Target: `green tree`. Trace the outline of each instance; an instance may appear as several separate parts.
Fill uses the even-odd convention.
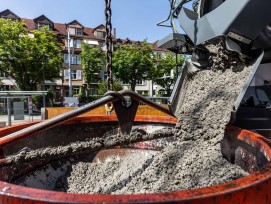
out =
[[[149,79],[154,65],[152,57],[152,49],[150,45],[145,41],[142,43],[137,43],[129,45],[123,45],[116,50],[113,55],[113,72],[116,77],[120,79],[124,82],[130,85],[132,91],[135,91],[135,88],[138,81],[143,80]]]
[[[173,84],[175,83],[176,79],[176,56],[171,53],[168,53],[164,56],[166,57],[161,57],[158,55],[155,56],[156,64],[156,69],[155,67],[153,78],[154,82],[161,86],[165,89],[167,97],[168,96],[170,96],[171,92],[172,91],[170,91]],[[183,58],[182,57],[178,57],[178,63],[179,67],[181,66],[183,62]],[[172,74],[173,71],[173,76]]]
[[[44,74],[45,80],[52,80],[59,77],[60,70],[62,66],[62,61],[60,45],[57,41],[56,35],[45,27],[41,30],[37,30],[30,34],[25,30],[24,23],[20,21],[15,21],[7,19],[0,19],[0,70],[10,77],[16,80],[17,88],[21,90],[35,90],[37,85],[43,81],[43,72]]]
[[[98,86],[98,94],[100,95],[104,95],[107,91],[107,83],[106,81],[102,81]],[[119,91],[123,89],[123,87],[121,83],[118,79],[117,79],[113,81],[113,91]]]
[[[84,43],[82,47],[81,58],[83,69],[84,78],[89,87],[92,81],[93,82],[96,82],[100,79],[98,78],[96,73],[99,73],[105,65],[105,53],[100,49],[102,48],[92,46],[88,44]]]

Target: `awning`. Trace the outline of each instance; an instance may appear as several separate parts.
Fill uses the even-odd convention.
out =
[[[62,80],[61,79],[57,79],[52,81],[48,80],[45,80],[45,85],[60,85],[58,86],[62,85]]]
[[[83,41],[88,44],[95,45],[99,45],[98,41],[86,39]]]
[[[11,79],[10,79],[4,78],[6,79],[2,79],[2,81],[3,85],[10,86],[16,86],[16,84],[15,80]]]

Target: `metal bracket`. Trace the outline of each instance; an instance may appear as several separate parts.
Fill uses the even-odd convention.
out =
[[[120,128],[122,134],[130,134],[134,121],[136,113],[138,108],[139,102],[132,99],[132,100],[131,104],[127,105],[123,104],[121,100],[119,100],[113,103],[118,120]]]

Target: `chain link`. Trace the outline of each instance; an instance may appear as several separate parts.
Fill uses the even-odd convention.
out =
[[[113,47],[112,34],[112,26],[111,19],[112,13],[111,4],[111,0],[105,0],[105,11],[104,11],[106,19],[105,25],[106,31],[105,44],[106,42],[106,62],[107,80],[107,89],[108,91],[112,90],[113,87],[112,82],[112,51]]]

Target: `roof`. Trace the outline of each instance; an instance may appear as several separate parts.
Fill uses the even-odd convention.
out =
[[[35,22],[31,19],[21,18],[21,20],[25,22],[26,29],[29,31],[31,30],[35,30],[36,29],[35,24]]]
[[[20,20],[20,17],[18,16],[10,10],[8,9],[5,10],[1,12],[0,13],[0,17],[2,17],[6,16],[11,15],[16,19]]]
[[[67,26],[66,24],[58,23],[53,23],[54,27],[54,30],[52,30],[56,32],[60,35],[67,35]],[[25,23],[26,27],[28,31],[34,30],[36,29],[34,20],[32,19],[22,18],[22,19]],[[96,38],[98,37],[94,36],[93,28],[90,28],[84,27],[84,30],[83,37],[92,38]]]
[[[53,29],[53,31],[57,33],[58,35],[62,36],[66,36],[68,35],[67,30],[67,26],[69,25],[73,25],[77,24],[83,28],[83,34],[82,38],[94,39],[99,41],[104,40],[104,38],[100,38],[94,35],[94,31],[98,29],[105,29],[105,25],[101,24],[94,28],[86,27],[84,27],[81,23],[76,20],[71,21],[71,22],[66,24],[60,23],[55,23],[48,18],[44,15],[42,15],[34,19],[22,18],[18,17],[18,16],[8,9],[5,10],[1,12],[0,13],[0,18],[2,14],[3,15],[11,14],[17,18],[23,20],[25,23],[26,28],[29,32],[36,29],[35,21],[41,19],[47,19],[50,24],[51,22]],[[119,39],[113,39],[113,41],[122,44],[130,44],[141,43],[141,41],[130,40],[129,38],[123,39],[117,38]],[[166,52],[168,50],[164,49],[158,48],[157,43],[159,41],[156,41],[148,44],[152,46],[152,47],[154,51],[162,51]],[[62,40],[64,44],[64,40],[62,38]]]
[[[86,34],[88,36],[92,38],[96,38],[96,36],[94,34],[94,29],[93,28],[89,28],[85,27],[84,30],[84,34]]]
[[[58,23],[54,23],[54,29],[57,33],[58,31],[58,34],[63,35],[67,35],[67,26],[64,24]]]
[[[48,18],[44,15],[42,15],[32,20],[35,22],[38,21],[41,19],[45,19],[51,24],[53,24],[53,22]]]
[[[126,44],[133,44],[140,43],[140,41],[130,40],[128,37],[125,39],[118,38],[114,41],[121,44],[123,45]]]
[[[84,26],[78,21],[76,20],[74,20],[66,24],[69,25],[75,25],[76,24],[83,28]]]
[[[94,31],[97,29],[105,29],[105,26],[102,24],[98,25],[97,27],[93,28],[93,32]]]

